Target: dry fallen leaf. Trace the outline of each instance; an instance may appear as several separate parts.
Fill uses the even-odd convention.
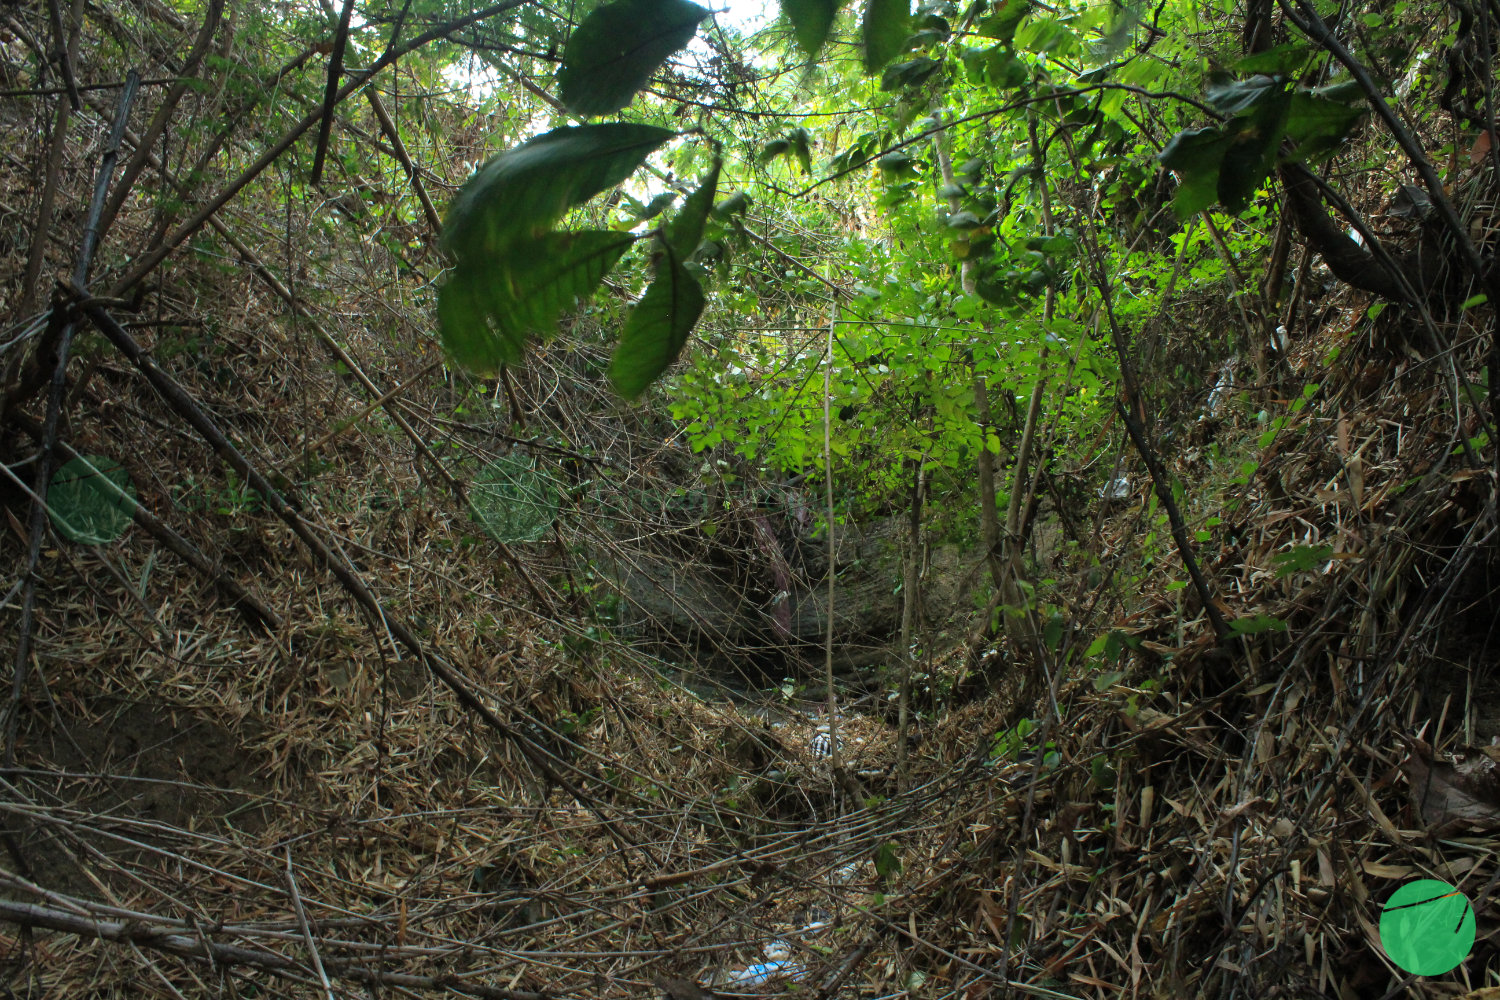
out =
[[[1456,762],[1438,759],[1428,744],[1414,739],[1411,753],[1402,766],[1410,780],[1410,791],[1419,814],[1431,833],[1438,835],[1460,829],[1475,831],[1500,828],[1500,765],[1489,755],[1479,752],[1465,754]]]

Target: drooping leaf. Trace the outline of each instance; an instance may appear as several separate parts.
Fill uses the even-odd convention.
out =
[[[887,66],[882,75],[881,90],[886,91],[917,86],[932,76],[941,65],[938,60],[923,55],[916,58]]]
[[[66,463],[53,474],[48,486],[47,507],[52,524],[59,534],[73,542],[96,545],[106,544],[119,538],[132,521],[136,504],[134,487],[124,465],[113,459],[96,455],[81,455]]]
[[[748,209],[751,199],[747,193],[740,191],[728,196],[713,209],[712,214],[714,218],[721,220],[727,220],[737,215],[743,214]]]
[[[540,235],[569,209],[624,181],[650,154],[674,135],[670,130],[640,124],[610,123],[557,128],[496,156],[467,181],[449,209],[442,237],[443,248],[459,258],[490,256],[504,251],[508,245]]]
[[[864,67],[866,74],[875,74],[902,52],[910,32],[910,0],[868,0],[862,24],[862,33],[864,48]]]
[[[1366,113],[1367,108],[1362,99],[1356,104],[1326,98],[1313,93],[1299,92],[1291,97],[1284,127],[1285,135],[1297,144],[1297,159],[1303,159],[1334,147],[1342,141]]]
[[[497,327],[491,320],[492,312],[486,300],[487,276],[477,263],[461,262],[438,293],[437,313],[443,346],[450,359],[464,368],[485,376],[496,374],[501,363],[517,363],[523,355],[524,337],[512,329]]]
[[[996,7],[995,12],[979,20],[975,26],[978,33],[986,37],[993,38],[1004,44],[1010,44],[1022,19],[1031,9],[1031,0],[1003,0]]]
[[[791,25],[794,37],[799,47],[810,57],[815,57],[821,49],[831,30],[838,8],[838,0],[780,0],[781,11]]]
[[[702,180],[699,186],[685,201],[682,208],[673,219],[666,232],[666,241],[679,259],[686,259],[696,250],[702,240],[705,225],[712,208],[721,167],[721,160],[716,157],[709,171]]]
[[[790,131],[786,137],[792,152],[800,164],[805,175],[811,172],[811,141],[807,129],[799,127]]]
[[[506,253],[490,260],[461,260],[439,293],[438,313],[442,343],[452,360],[480,374],[493,374],[502,363],[520,362],[528,335],[553,335],[560,314],[591,294],[636,239],[632,234],[607,231],[548,233],[532,241],[510,247]]]
[[[1237,114],[1255,107],[1285,91],[1285,84],[1280,77],[1266,74],[1258,74],[1243,80],[1234,80],[1209,86],[1205,93],[1208,103],[1223,114]]]
[[[616,0],[596,9],[574,30],[564,51],[558,81],[562,100],[569,109],[582,116],[608,114],[626,106],[672,53],[685,46],[696,34],[697,26],[709,11],[686,0]]]
[[[1187,218],[1205,209],[1216,200],[1220,166],[1229,142],[1228,138],[1219,128],[1209,127],[1181,132],[1174,137],[1158,157],[1161,162],[1179,175],[1179,186],[1173,200],[1173,208],[1179,218]]]
[[[560,315],[594,293],[602,281],[637,238],[633,234],[608,231],[581,231],[548,234],[514,254],[509,268],[497,273],[496,278],[507,282],[506,292],[517,307],[505,321],[525,334],[553,335]]]
[[[670,246],[664,246],[654,279],[626,321],[608,371],[608,377],[619,393],[629,399],[636,398],[671,365],[680,352],[704,307],[704,296],[700,284],[685,268]]]
[[[1255,192],[1266,180],[1275,163],[1291,95],[1281,92],[1257,105],[1251,115],[1236,119],[1231,124],[1232,131],[1220,165],[1217,189],[1218,199],[1229,212],[1237,214],[1245,209]]]

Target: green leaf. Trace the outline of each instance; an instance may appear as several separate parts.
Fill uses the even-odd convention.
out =
[[[607,230],[548,234],[514,248],[497,259],[461,261],[439,293],[438,313],[442,343],[452,359],[471,370],[485,375],[497,371],[500,364],[520,362],[528,334],[554,334],[558,317],[579,299],[589,297],[637,237]]]
[[[799,127],[790,131],[786,137],[791,149],[801,166],[804,175],[811,172],[811,143],[810,136],[806,128]]]
[[[1220,166],[1217,190],[1218,199],[1230,213],[1238,214],[1244,210],[1257,189],[1264,183],[1275,163],[1291,95],[1282,92],[1258,104],[1250,116],[1236,119],[1232,124],[1233,131]]]
[[[635,399],[671,365],[682,349],[704,306],[704,295],[698,282],[685,268],[669,246],[664,246],[655,278],[632,312],[623,329],[608,372],[611,383],[626,398]]]
[[[706,222],[712,208],[722,161],[716,157],[709,171],[700,182],[700,186],[690,195],[667,229],[666,240],[679,258],[687,258],[696,250],[701,242]]]
[[[624,181],[651,153],[675,135],[669,130],[648,125],[612,123],[557,128],[496,156],[466,182],[449,209],[442,236],[442,247],[460,259],[489,257],[520,241],[540,235],[569,209]]]
[[[500,327],[491,322],[491,308],[485,292],[488,286],[487,274],[480,265],[461,262],[438,293],[437,311],[442,343],[450,359],[460,366],[482,375],[493,375],[501,364],[518,362],[523,355],[524,337],[512,328]]]
[[[1285,84],[1279,77],[1265,74],[1259,74],[1246,79],[1217,84],[1207,87],[1206,94],[1207,102],[1224,114],[1237,114],[1258,106],[1277,95],[1285,92]]]
[[[638,217],[643,221],[649,220],[658,215],[673,203],[677,197],[675,192],[668,191],[657,195],[647,204],[639,208]]]
[[[53,474],[48,486],[47,505],[49,517],[58,533],[72,542],[96,545],[106,544],[120,537],[132,521],[136,505],[134,486],[124,466],[114,459],[96,455],[81,455],[66,463]]]
[[[1173,209],[1180,218],[1187,218],[1206,208],[1216,200],[1220,165],[1230,140],[1219,128],[1208,127],[1181,132],[1173,138],[1159,156],[1162,163],[1179,174],[1179,187],[1173,199]]]
[[[515,253],[508,271],[495,275],[508,283],[507,291],[517,306],[508,321],[526,334],[552,335],[561,313],[573,307],[577,301],[591,296],[624,253],[638,239],[633,234],[608,231],[584,231],[548,234],[527,247],[528,253]]]
[[[778,138],[767,143],[762,149],[757,159],[762,164],[767,163],[774,159],[791,151],[791,142],[785,138]]]
[[[751,200],[747,193],[740,191],[730,195],[714,207],[712,214],[715,219],[726,220],[746,212]]]
[[[783,14],[792,26],[794,38],[801,49],[810,57],[815,57],[823,46],[831,30],[838,7],[838,0],[781,0],[780,5]]]
[[[1285,136],[1297,143],[1297,158],[1304,158],[1334,147],[1343,140],[1365,114],[1367,109],[1363,102],[1352,104],[1319,96],[1314,93],[1298,93],[1292,96],[1283,128]]]
[[[1237,72],[1278,74],[1290,78],[1298,76],[1309,61],[1318,51],[1305,42],[1288,42],[1265,51],[1247,56],[1234,64],[1233,69]]]
[[[895,63],[887,67],[882,75],[880,87],[884,92],[919,85],[934,74],[942,64],[937,60],[926,56],[920,56],[911,60]]]
[[[1004,44],[1010,44],[1022,19],[1032,7],[1030,0],[1003,0],[997,6],[995,13],[979,20],[974,29],[981,35],[995,39]]]
[[[867,75],[876,73],[903,51],[910,32],[910,0],[868,0],[862,24],[862,34],[864,46],[864,68]]]
[[[901,871],[902,867],[897,851],[897,845],[890,842],[885,842],[877,849],[874,860],[874,865],[878,876],[884,879],[888,879]]]
[[[1298,572],[1312,571],[1332,556],[1334,550],[1332,545],[1318,545],[1314,546],[1295,546],[1287,551],[1274,554],[1271,560],[1276,567],[1277,578],[1283,578]]]
[[[1285,622],[1277,618],[1263,614],[1258,614],[1253,616],[1237,618],[1229,622],[1229,626],[1234,633],[1242,635],[1252,635],[1267,631],[1287,631],[1287,626]]]
[[[570,35],[557,76],[562,100],[571,111],[584,116],[607,114],[625,107],[672,53],[685,46],[695,36],[698,24],[709,11],[686,0],[616,0],[594,10]]]
[[[876,162],[877,166],[882,172],[897,176],[914,176],[916,160],[911,155],[899,150],[881,156]]]

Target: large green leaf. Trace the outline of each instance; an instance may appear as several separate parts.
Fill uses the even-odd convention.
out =
[[[623,396],[633,399],[637,397],[671,365],[680,352],[703,309],[704,297],[700,284],[685,268],[670,246],[664,246],[654,279],[626,322],[608,372],[609,380]]]
[[[622,255],[638,238],[632,234],[610,231],[583,231],[547,234],[534,243],[518,249],[509,262],[511,266],[496,275],[508,281],[507,291],[517,306],[509,321],[525,333],[549,336],[554,333],[558,317],[581,300],[591,296]]]
[[[1206,90],[1206,98],[1217,110],[1225,114],[1237,114],[1261,105],[1285,91],[1287,86],[1280,77],[1264,74],[1258,74],[1244,80],[1234,80],[1211,85]]]
[[[524,335],[509,327],[499,326],[492,321],[493,311],[486,292],[495,286],[489,280],[490,274],[475,263],[461,261],[439,292],[437,310],[442,343],[450,359],[462,367],[483,375],[494,374],[502,363],[516,363],[523,357]]]
[[[864,67],[867,74],[879,72],[883,67],[903,51],[906,41],[910,34],[910,0],[868,0],[862,24],[862,32],[864,47]]]
[[[1283,134],[1290,94],[1281,92],[1259,103],[1252,114],[1234,120],[1231,124],[1231,134],[1220,165],[1217,189],[1218,199],[1230,213],[1237,214],[1245,209],[1256,191],[1265,181],[1274,165]]]
[[[709,172],[704,176],[699,186],[687,199],[667,229],[666,240],[678,257],[684,259],[690,256],[701,243],[707,219],[712,208],[721,167],[721,160],[716,156]]]
[[[683,0],[617,0],[596,9],[573,32],[564,51],[558,80],[563,103],[580,116],[607,114],[625,107],[671,54],[686,45],[695,35],[698,23],[709,13],[705,8]]]
[[[1173,209],[1180,218],[1187,218],[1206,208],[1216,200],[1220,166],[1230,138],[1215,126],[1184,131],[1175,135],[1159,156],[1160,161],[1179,175],[1179,186],[1173,200]]]
[[[891,65],[886,68],[881,78],[881,90],[886,91],[919,85],[940,68],[941,64],[937,60],[924,56],[920,56],[911,60]]]
[[[1002,0],[996,6],[995,12],[979,20],[974,27],[977,33],[983,36],[993,38],[1008,45],[1012,42],[1021,20],[1029,11],[1032,5],[1030,0]]]
[[[807,55],[815,57],[821,49],[831,30],[839,5],[837,0],[780,0],[781,11],[791,25],[796,42]]]
[[[442,341],[451,358],[469,369],[486,375],[495,372],[500,364],[520,361],[528,335],[553,335],[560,314],[591,294],[636,239],[632,234],[607,231],[548,233],[532,241],[510,247],[507,253],[493,260],[461,260],[439,294],[438,312]]]
[[[539,236],[569,209],[624,181],[650,154],[675,134],[667,129],[640,124],[610,123],[557,128],[496,156],[464,184],[449,210],[442,238],[444,248],[458,257],[486,257],[503,252],[511,244]]]
[[[1286,137],[1297,143],[1297,158],[1302,159],[1336,146],[1362,118],[1367,109],[1363,103],[1353,104],[1328,99],[1312,93],[1300,92],[1292,96],[1284,126]]]

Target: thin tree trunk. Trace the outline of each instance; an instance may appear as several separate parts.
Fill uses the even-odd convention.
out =
[[[907,789],[909,777],[908,756],[908,733],[910,722],[910,700],[911,682],[915,664],[912,652],[913,624],[919,608],[919,596],[921,561],[921,534],[924,475],[924,459],[914,459],[910,501],[909,533],[903,580],[903,599],[901,625],[901,646],[902,664],[898,708],[897,758],[898,788],[903,792]]]

